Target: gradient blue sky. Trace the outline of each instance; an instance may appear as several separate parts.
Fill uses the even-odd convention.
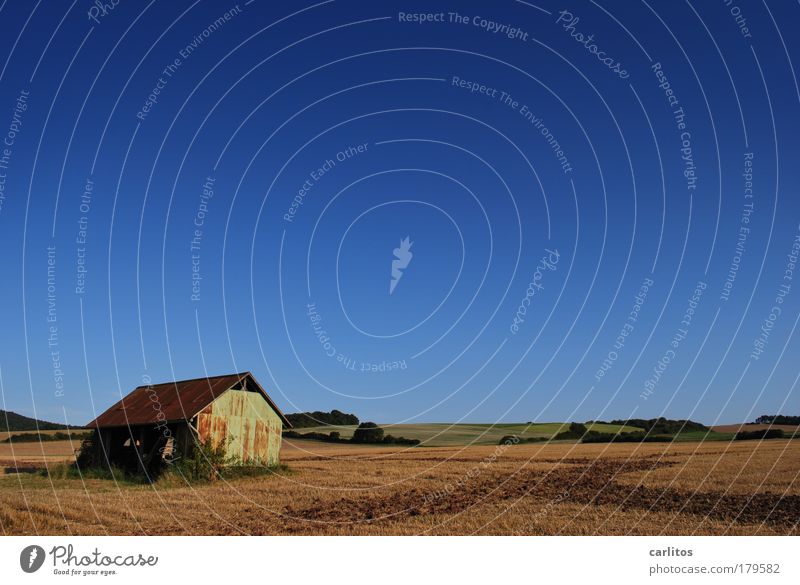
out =
[[[380,422],[576,420],[666,416],[713,423],[749,420],[763,413],[797,413],[799,283],[784,278],[800,229],[797,158],[800,95],[792,64],[800,60],[790,24],[800,16],[797,4],[777,2],[738,4],[687,2],[380,2],[124,2],[91,20],[89,1],[33,3],[9,0],[0,7],[0,134],[18,129],[7,152],[0,212],[2,409],[81,425],[145,380],[161,381],[251,370],[285,411],[341,409]],[[408,235],[413,257],[392,295],[388,294],[394,248]],[[680,130],[656,70],[659,66],[685,115]],[[540,284],[521,323],[512,331],[515,315],[533,279]],[[443,13],[445,22],[401,23],[400,13]],[[706,285],[688,327],[681,324],[699,281]],[[635,322],[628,320],[641,285],[653,280]],[[519,39],[492,32],[481,21],[520,28]],[[769,337],[756,360],[753,344],[772,313]],[[618,61],[627,74],[620,76],[597,59],[594,49]],[[690,147],[696,182],[686,180],[682,145]],[[745,158],[752,152],[752,198],[745,198]],[[547,250],[558,251],[558,263],[536,271]],[[722,294],[733,261],[739,266],[726,301]],[[454,78],[487,86],[486,94],[459,87]],[[155,105],[138,117],[154,88],[161,85]],[[570,167],[566,172],[551,146],[557,140]],[[289,222],[285,217],[300,189],[302,202]],[[591,50],[572,36],[594,34]],[[85,267],[85,288],[76,292],[81,264]],[[468,18],[465,24],[449,21],[453,11]],[[747,203],[754,204],[747,224],[741,217]],[[89,179],[93,187],[90,200],[82,199]],[[193,269],[201,278],[193,299]],[[737,255],[741,227],[749,229]],[[371,364],[399,365],[372,372]],[[232,8],[227,22],[211,24]],[[781,284],[791,287],[777,304]],[[627,322],[629,334],[614,347]],[[85,227],[86,245],[75,242]]]

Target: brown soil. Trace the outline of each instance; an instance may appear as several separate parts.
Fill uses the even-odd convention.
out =
[[[634,487],[616,483],[613,478],[625,473],[655,470],[675,464],[650,458],[631,461],[605,460],[564,460],[559,462],[574,465],[547,472],[522,471],[509,475],[495,474],[460,490],[429,492],[413,489],[401,495],[329,501],[298,509],[288,505],[284,512],[289,532],[298,519],[315,522],[334,523],[375,522],[431,514],[458,514],[479,504],[530,497],[551,502],[615,506],[623,510],[638,509],[650,512],[663,511],[698,515],[728,522],[737,521],[748,523],[763,521],[784,530],[791,530],[800,518],[800,495],[753,494],[749,496],[711,492],[693,493],[670,489],[654,489],[639,485]]]

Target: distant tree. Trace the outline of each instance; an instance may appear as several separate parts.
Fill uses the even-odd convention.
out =
[[[355,430],[352,438],[352,442],[357,443],[379,443],[383,441],[385,431],[374,422],[364,422]]]
[[[359,418],[353,414],[347,414],[335,409],[330,412],[317,411],[287,414],[286,417],[294,428],[304,428],[320,426],[338,426],[359,425]]]
[[[661,417],[654,419],[638,419],[612,420],[611,424],[631,426],[640,428],[651,435],[661,434],[672,435],[684,432],[701,431],[709,431],[708,427],[699,423],[689,420],[673,420]]]
[[[779,429],[762,429],[764,430],[746,431],[738,431],[734,437],[734,440],[758,440],[784,438],[785,436],[783,430]]]
[[[587,427],[583,424],[574,422],[569,425],[569,432],[577,436],[581,436],[587,432]]]
[[[778,415],[763,415],[758,417],[755,421],[756,424],[771,424],[794,425],[800,425],[800,416]]]
[[[644,442],[671,442],[675,437],[669,436],[657,435],[659,436],[649,435],[649,436],[642,432],[605,433],[595,432],[590,432],[581,438],[581,443],[603,443]]]
[[[348,439],[343,439],[338,432],[323,433],[321,432],[310,432],[302,433],[292,430],[284,430],[282,434],[283,437],[289,439],[306,439],[326,442],[341,443],[349,442]]]
[[[574,422],[569,425],[568,430],[562,431],[556,434],[553,438],[557,440],[574,439],[580,439],[588,433],[588,428],[583,424]]]
[[[330,412],[330,424],[342,426],[351,425],[355,425],[359,424],[359,418],[352,414],[347,414],[335,409]]]

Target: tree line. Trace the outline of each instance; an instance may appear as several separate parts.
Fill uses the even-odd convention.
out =
[[[336,431],[332,431],[328,433],[318,432],[311,431],[311,432],[302,433],[292,430],[286,430],[282,433],[284,438],[297,439],[308,439],[334,443],[380,444],[384,444],[407,445],[412,446],[420,444],[420,440],[416,439],[410,439],[403,437],[396,437],[390,434],[385,434],[385,430],[373,422],[365,422],[360,424],[350,439],[342,438],[340,433]]]
[[[358,425],[360,421],[356,415],[344,413],[335,409],[329,412],[316,411],[287,414],[286,418],[291,424],[293,428],[305,428],[321,426],[339,426]]]
[[[778,425],[776,424],[785,425],[800,425],[800,416],[778,415],[762,415],[755,419],[754,423],[748,423],[751,424],[769,424]]]

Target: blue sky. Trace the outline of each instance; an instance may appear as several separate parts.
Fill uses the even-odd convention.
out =
[[[478,2],[164,3],[121,3],[101,11],[88,1],[31,3],[9,0],[0,7],[0,130],[5,140],[0,167],[0,242],[3,279],[0,348],[3,409],[81,425],[145,380],[160,381],[251,370],[285,411],[338,409],[380,422],[576,420],[664,416],[722,423],[797,411],[799,286],[794,268],[800,224],[797,167],[800,94],[792,66],[800,57],[788,25],[799,9],[787,3],[746,4],[658,2],[625,3]],[[408,236],[411,255],[390,295],[394,250]]]

